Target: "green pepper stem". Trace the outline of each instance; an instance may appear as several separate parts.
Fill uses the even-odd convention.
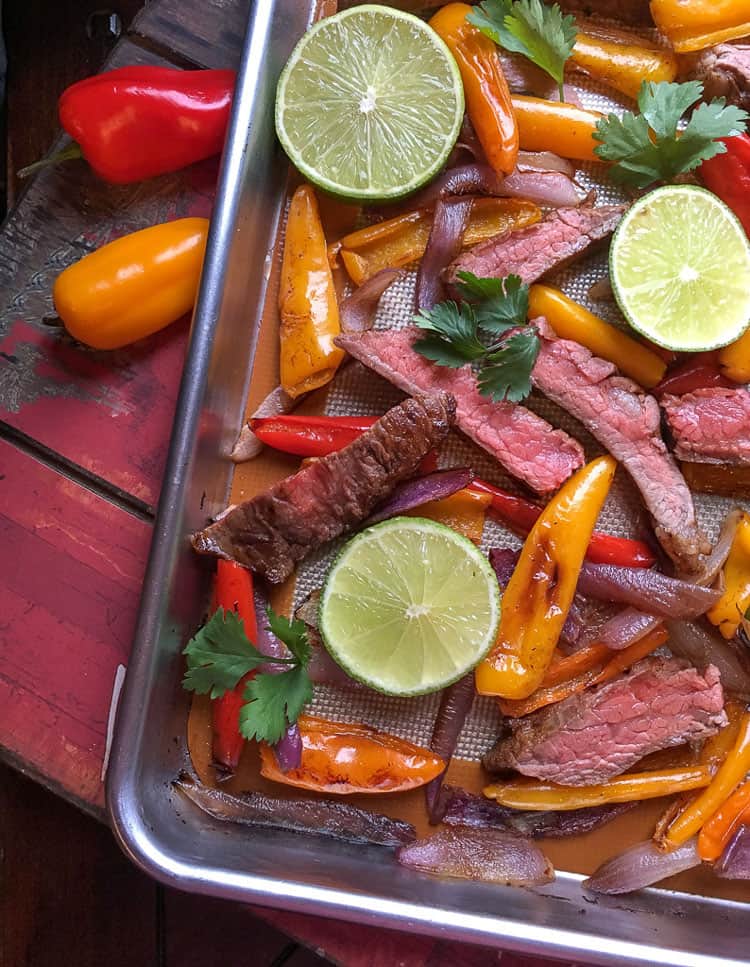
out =
[[[84,158],[80,147],[76,142],[72,142],[69,146],[53,155],[35,162],[21,169],[17,172],[17,176],[22,179],[27,177],[37,171],[63,161]]]

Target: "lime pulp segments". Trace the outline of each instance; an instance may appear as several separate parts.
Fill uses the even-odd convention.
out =
[[[617,301],[628,322],[638,331],[660,346],[676,351],[704,351],[724,346],[737,339],[750,324],[750,242],[734,213],[712,193],[694,186],[667,186],[649,193],[634,203],[617,228],[610,250],[610,276]]]
[[[445,163],[458,136],[464,112],[463,90],[457,65],[446,45],[428,25],[411,14],[379,5],[361,5],[319,21],[299,41],[281,75],[276,98],[276,126],[279,139],[294,165],[314,184],[331,193],[353,200],[368,201],[394,199],[410,193],[431,180]]]
[[[383,693],[406,696],[432,692],[460,678],[486,655],[496,638],[500,615],[500,596],[496,575],[486,558],[469,540],[446,526],[423,518],[397,517],[364,530],[345,546],[329,573],[320,601],[319,626],[325,645],[335,660],[354,678]]]

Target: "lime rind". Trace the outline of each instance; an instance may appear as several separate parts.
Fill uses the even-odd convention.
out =
[[[441,38],[422,20],[401,10],[375,5],[360,5],[319,21],[299,41],[281,75],[276,97],[276,128],[280,140],[291,161],[309,181],[331,194],[362,202],[393,200],[410,194],[431,180],[443,167],[457,139],[464,114],[463,89],[456,61]]]
[[[656,189],[634,203],[623,218],[614,235],[609,256],[610,279],[617,302],[627,321],[634,329],[658,345],[674,351],[696,352],[716,349],[734,342],[750,326],[750,243],[738,218],[717,196],[698,186],[674,185]]]
[[[384,694],[407,697],[433,692],[458,680],[486,656],[496,639],[500,616],[500,592],[492,566],[471,541],[449,528],[425,518],[399,517],[380,523],[360,533],[343,548],[328,574],[319,605],[319,627],[325,646],[337,663],[353,678]]]

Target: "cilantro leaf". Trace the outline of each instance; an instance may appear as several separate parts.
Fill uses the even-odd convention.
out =
[[[628,111],[620,118],[612,114],[597,123],[596,136],[601,143],[594,151],[602,160],[615,162],[610,172],[614,180],[644,188],[656,181],[669,181],[678,174],[693,170],[703,161],[725,152],[726,148],[718,139],[741,134],[749,117],[745,111],[733,106],[727,107],[723,98],[715,99],[696,108],[682,131],[678,128],[683,115],[701,96],[704,87],[699,81],[681,84],[644,82],[637,101],[641,112],[638,116]]]
[[[421,310],[414,318],[415,324],[430,334],[415,343],[415,349],[427,358],[442,365],[454,368],[459,368],[481,357],[486,350],[478,337],[478,324],[473,308],[464,302],[460,306],[452,301],[444,301],[429,309]]]
[[[531,388],[531,373],[540,348],[539,337],[533,329],[513,334],[503,342],[501,347],[486,357],[486,364],[479,373],[478,384],[480,392],[496,401],[507,400],[513,402],[519,402],[529,395]]]
[[[523,55],[552,77],[559,86],[561,102],[564,98],[563,89],[564,64],[571,55],[576,41],[577,30],[574,17],[570,15],[563,15],[558,4],[547,5],[540,0],[484,0],[466,19],[504,49]]]
[[[225,611],[220,607],[209,620],[188,643],[183,652],[187,659],[187,671],[182,682],[184,689],[201,694],[209,694],[213,700],[235,687],[243,676],[267,660],[254,646],[246,636],[243,623],[233,611]]]
[[[456,276],[461,280],[455,286],[464,298],[480,300],[474,308],[475,314],[479,327],[488,333],[499,335],[511,328],[525,324],[528,312],[529,296],[529,289],[517,275],[510,275],[504,279],[494,278],[479,278],[472,273],[460,270]]]
[[[303,708],[312,698],[312,686],[305,666],[300,665],[279,674],[259,674],[247,683],[243,697],[245,702],[240,711],[240,732],[247,739],[255,738],[272,744],[280,740],[290,724],[296,721]]]
[[[267,610],[268,626],[270,631],[281,641],[285,644],[297,662],[306,666],[311,656],[311,648],[308,640],[306,627],[303,621],[296,619],[291,621],[284,616],[276,614],[269,606]]]

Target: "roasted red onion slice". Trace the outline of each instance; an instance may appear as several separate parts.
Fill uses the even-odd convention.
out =
[[[662,622],[661,618],[643,613],[633,608],[627,608],[610,619],[597,629],[596,640],[601,642],[613,650],[621,650],[638,641],[657,627]]]
[[[433,221],[426,249],[419,266],[416,283],[416,306],[417,310],[430,309],[444,299],[445,291],[441,276],[442,272],[457,256],[461,250],[463,239],[470,216],[472,204],[472,198],[463,198],[447,199],[439,198],[435,205]]]
[[[539,885],[551,882],[554,878],[554,869],[549,861],[533,843],[516,835],[493,829],[450,828],[441,830],[429,838],[417,841],[398,850],[397,857],[400,865],[422,872],[452,877],[519,886]]]
[[[519,556],[519,552],[508,548],[492,548],[489,552],[489,556],[490,562],[496,574],[500,588],[504,590],[510,580],[516,565]]]
[[[727,515],[724,521],[717,541],[711,553],[705,560],[698,575],[696,576],[695,583],[705,587],[711,586],[717,578],[729,555],[742,513],[741,509],[735,509]]]
[[[444,760],[448,764],[453,755],[463,726],[472,706],[475,694],[474,673],[472,671],[445,689],[442,694],[440,704],[433,728],[430,749]],[[434,825],[441,822],[442,804],[441,790],[445,771],[425,786],[425,797],[430,822]]]
[[[750,826],[742,825],[734,834],[719,860],[714,864],[714,870],[719,877],[727,879],[744,880],[750,879]]]
[[[302,749],[302,739],[297,722],[289,726],[285,734],[274,746],[274,752],[278,765],[282,772],[286,772],[299,767],[301,761]]]
[[[362,332],[370,329],[381,297],[388,288],[401,274],[399,270],[386,268],[381,270],[366,281],[341,303],[340,312],[340,324],[343,332]]]
[[[542,172],[551,172],[555,171],[565,175],[572,179],[575,173],[575,168],[572,162],[548,151],[537,152],[519,151],[516,166],[517,170],[521,172],[533,171]]]
[[[633,606],[646,613],[669,618],[693,618],[705,613],[721,596],[721,592],[666,576],[654,570],[584,562],[579,576],[577,588],[584,595],[601,600]]]
[[[362,689],[366,687],[349,676],[334,660],[323,644],[322,639],[318,631],[318,611],[320,596],[320,590],[314,590],[295,611],[295,618],[303,621],[307,627],[308,639],[312,649],[308,672],[310,679],[317,684],[330,684],[348,688]]]
[[[503,180],[496,194],[505,197],[517,197],[526,199],[540,205],[551,208],[576,207],[583,203],[585,196],[569,176],[558,171],[523,170],[517,169]]]
[[[699,623],[684,621],[672,621],[666,623],[670,636],[667,646],[677,655],[685,658],[698,668],[702,669],[709,665],[714,665],[719,670],[722,686],[726,689],[745,697],[750,697],[750,671],[731,642],[726,641],[713,627]]]
[[[409,210],[433,207],[438,199],[466,195],[498,195],[502,180],[487,163],[468,163],[447,169],[426,187],[399,206]]]
[[[497,53],[500,60],[503,72],[509,87],[513,93],[528,94],[550,100],[559,100],[559,93],[557,84],[549,75],[523,56],[499,49]],[[574,88],[565,83],[564,88],[564,101],[578,106],[582,106],[580,99]]]
[[[672,851],[662,851],[651,839],[637,844],[601,865],[594,874],[583,882],[583,887],[589,891],[606,894],[619,894],[628,893],[654,884],[668,877],[700,865],[701,860],[697,850],[697,841],[694,837],[682,846]]]
[[[357,844],[374,844],[393,847],[413,842],[416,834],[411,824],[352,806],[344,802],[321,799],[280,799],[253,792],[245,793],[237,796],[205,786],[184,775],[172,786],[207,814],[221,821],[254,826],[270,827],[325,836]]]
[[[277,386],[261,403],[250,418],[277,416],[291,412],[308,394],[303,394],[295,398],[288,395],[281,386]],[[256,457],[262,450],[264,445],[255,435],[247,423],[242,428],[231,454],[231,458],[235,463],[246,462]]]
[[[379,506],[366,522],[365,527],[404,513],[430,501],[443,499],[468,486],[473,478],[473,471],[468,468],[459,468],[455,469],[441,470],[399,484],[389,498]]]

